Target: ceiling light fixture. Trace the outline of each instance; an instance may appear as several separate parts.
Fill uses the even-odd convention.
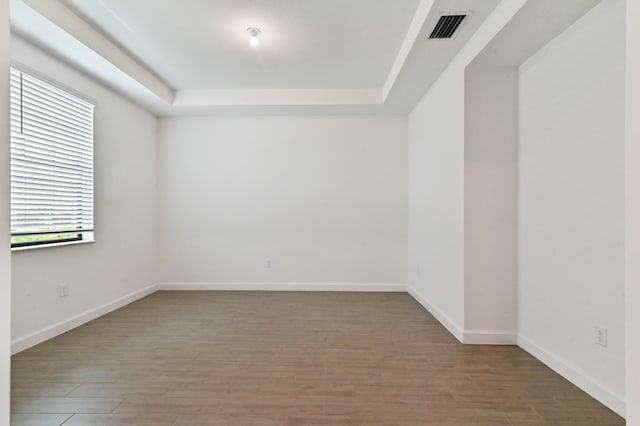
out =
[[[250,37],[249,42],[252,47],[256,47],[259,45],[259,41],[258,36],[261,32],[258,28],[252,27],[248,27],[247,31],[250,35]]]

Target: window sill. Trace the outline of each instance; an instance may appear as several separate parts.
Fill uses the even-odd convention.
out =
[[[43,244],[25,245],[26,246],[11,247],[11,252],[16,252],[36,250],[50,248],[82,244],[89,244],[95,242],[92,233],[86,233],[82,240],[59,242],[55,242]]]

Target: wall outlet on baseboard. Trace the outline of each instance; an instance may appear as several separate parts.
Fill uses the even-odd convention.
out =
[[[272,264],[270,259],[268,260],[266,260],[265,264],[265,268],[270,269]]]
[[[64,284],[60,284],[58,289],[59,291],[59,297],[62,298],[67,297],[69,292],[68,285]]]
[[[595,331],[595,343],[598,345],[606,348],[607,346],[607,328],[596,326]]]

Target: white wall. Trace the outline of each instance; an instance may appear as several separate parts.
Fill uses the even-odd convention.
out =
[[[605,0],[521,66],[520,79],[519,180],[519,342],[604,403],[619,412],[624,410],[625,381],[624,266],[624,2],[620,0]],[[597,346],[595,340],[595,326],[608,328],[608,348]]]
[[[408,283],[412,292],[430,306],[429,310],[460,340],[464,324],[464,106],[464,69],[443,74],[409,116],[409,232]]]
[[[177,283],[384,283],[406,283],[407,210],[406,173],[406,118],[383,117],[280,117],[227,118],[204,117],[165,119],[161,121],[161,246],[162,281]],[[266,267],[267,260],[271,260],[271,268]]]
[[[4,241],[0,248],[0,426],[9,425],[10,360],[11,318],[11,297],[10,274],[11,267],[9,245],[9,178],[9,127],[8,123],[9,113],[8,109],[9,89],[8,71],[9,67],[9,0],[0,0],[0,152],[0,241]]]
[[[56,334],[66,328],[90,317],[73,318],[156,283],[156,173],[157,121],[155,117],[20,39],[12,36],[11,43],[12,59],[80,92],[93,99],[97,105],[95,113],[95,243],[21,251],[12,253],[12,298],[14,351]],[[58,298],[58,285],[63,283],[69,286],[69,295],[65,298]]]
[[[464,293],[465,343],[498,343],[515,344],[517,329],[517,148],[518,126],[518,71],[516,67],[468,67],[465,74],[464,177]]]
[[[526,0],[502,1],[465,46],[409,115],[409,211],[408,280],[410,292],[458,338],[462,341],[465,324],[464,265],[464,136],[465,68],[523,5]]]
[[[626,166],[626,278],[626,416],[628,426],[640,426],[640,261],[640,119],[640,50],[640,2],[633,0],[627,0],[626,5]]]

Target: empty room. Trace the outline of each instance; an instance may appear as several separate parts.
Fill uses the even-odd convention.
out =
[[[391,426],[640,425],[640,0],[0,0],[0,238],[6,242],[0,249],[0,425],[235,425],[239,426],[332,425]]]

